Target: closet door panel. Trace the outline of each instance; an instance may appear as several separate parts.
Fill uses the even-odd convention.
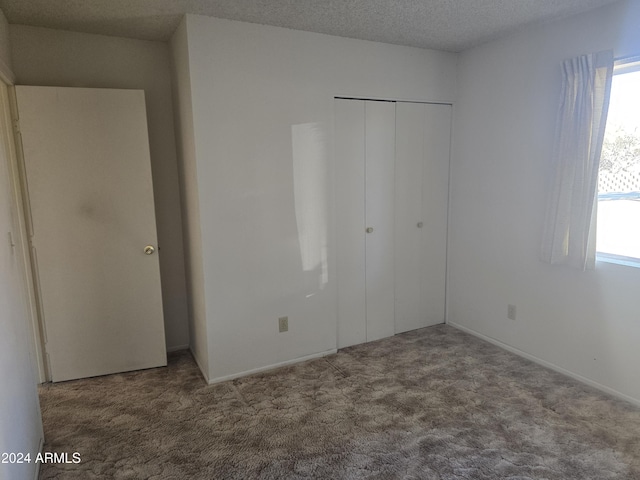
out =
[[[425,117],[425,105],[417,103],[398,103],[396,107],[396,144],[395,195],[395,332],[399,333],[419,328],[427,325],[422,303],[423,278],[425,265],[421,258],[423,247],[423,231],[428,227],[423,216],[423,175],[425,158],[424,143]]]
[[[365,236],[366,262],[366,296],[367,342],[393,335],[394,331],[394,213],[395,109],[395,103],[388,102],[366,101],[365,108],[365,214],[367,232]]]
[[[365,218],[365,101],[336,99],[334,103],[335,119],[336,202],[337,268],[338,290],[338,320],[337,347],[342,348],[355,344],[364,343],[367,339],[366,333],[365,250],[364,246]]]
[[[425,104],[424,140],[425,158],[423,173],[423,204],[424,228],[420,253],[423,267],[421,307],[426,319],[426,326],[445,322],[445,292],[448,206],[450,144],[451,116],[452,107],[448,105]]]

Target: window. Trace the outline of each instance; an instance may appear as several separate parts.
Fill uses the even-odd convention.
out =
[[[596,246],[599,260],[627,263],[640,267],[640,62],[620,65],[614,70],[608,116],[600,163],[598,189]]]

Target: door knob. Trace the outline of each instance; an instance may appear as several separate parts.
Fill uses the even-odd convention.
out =
[[[417,228],[422,228],[423,226],[423,222],[418,222],[417,224]]]
[[[371,233],[373,232],[373,228],[371,227],[367,227],[366,229],[366,233]]]
[[[151,245],[147,245],[144,249],[144,253],[147,255],[151,255],[155,252],[155,248]]]

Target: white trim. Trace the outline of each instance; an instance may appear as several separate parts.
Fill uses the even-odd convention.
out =
[[[35,464],[35,473],[34,480],[38,480],[39,479],[40,467],[41,463],[39,462],[34,462]],[[44,443],[44,436],[40,436],[39,444],[38,453],[43,453]]]
[[[447,322],[448,325],[477,337],[501,348],[557,372],[572,378],[580,382],[588,385],[606,393],[626,401],[636,406],[640,407],[640,400],[632,397],[606,386],[544,360],[495,339],[482,334],[476,331],[453,322]]]
[[[189,344],[183,344],[185,345],[180,345],[168,347],[167,348],[166,350],[168,354],[169,353],[186,350],[190,350],[190,348]]]
[[[640,58],[639,54],[634,56],[626,57],[622,58],[614,59],[614,68],[613,75],[624,74],[634,72],[640,70]]]
[[[16,200],[19,210],[18,220],[20,224],[20,239],[27,297],[27,306],[30,317],[32,336],[31,342],[36,365],[39,383],[43,383],[51,380],[50,370],[45,346],[46,342],[46,332],[44,323],[42,319],[42,309],[40,296],[38,288],[34,254],[31,248],[30,240],[33,230],[25,171],[21,137],[19,130],[17,101],[15,86],[11,86],[7,88],[9,116],[12,122],[11,128],[11,138],[9,144],[12,174],[16,193]]]
[[[445,256],[445,276],[444,280],[445,286],[445,293],[444,318],[443,323],[448,323],[449,313],[450,283],[451,255],[452,250],[450,246],[451,240],[453,236],[451,232],[452,228],[452,173],[454,154],[454,149],[455,121],[456,105],[452,103],[451,107],[450,130],[449,158],[448,171],[447,200],[447,222],[446,233]]]
[[[275,369],[286,366],[303,362],[314,359],[323,357],[337,353],[337,349],[332,349],[317,353],[316,353],[274,364],[245,371],[238,373],[215,378],[208,381],[209,384],[214,384],[262,372]]]
[[[601,262],[614,264],[632,267],[636,268],[640,268],[640,259],[638,258],[607,254],[607,253],[596,252],[596,262]]]

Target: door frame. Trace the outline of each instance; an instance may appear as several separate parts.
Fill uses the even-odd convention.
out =
[[[25,294],[26,311],[30,319],[30,347],[32,362],[32,367],[37,374],[38,382],[43,383],[49,380],[48,368],[44,344],[44,331],[38,306],[36,286],[34,282],[33,267],[29,238],[29,231],[28,198],[26,194],[21,156],[21,143],[18,128],[18,121],[14,87],[15,83],[15,77],[5,63],[0,60],[0,133],[7,157],[12,193],[16,207],[16,220],[18,224],[14,240],[20,257],[23,280],[23,288]]]

